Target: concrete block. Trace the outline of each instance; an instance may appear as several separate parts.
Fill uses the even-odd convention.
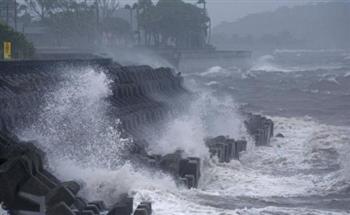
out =
[[[60,203],[59,203],[53,206],[48,208],[47,213],[47,215],[74,215],[74,212],[70,209],[68,205],[63,202],[62,202]]]
[[[239,149],[239,152],[242,152],[247,150],[247,141],[243,140],[241,140],[239,141],[238,142],[240,146]]]
[[[36,177],[32,176],[19,188],[20,193],[21,192],[23,192],[31,194],[38,196],[46,196],[48,193],[50,189]]]
[[[67,188],[63,185],[61,185],[57,187],[49,192],[47,196],[46,196],[48,208],[52,206],[60,203],[63,202],[68,206],[70,207],[75,201],[75,195]]]
[[[210,158],[212,158],[216,156],[217,157],[218,152],[218,148],[212,147],[209,148]]]
[[[12,211],[23,211],[29,213],[39,213],[44,214],[45,212],[46,206],[46,202],[44,197],[40,196],[38,196],[22,192],[19,192],[16,199],[14,204],[9,207],[11,210]]]
[[[78,195],[76,194],[80,191],[81,187],[80,184],[74,181],[69,181],[67,182],[63,182],[62,185],[68,189],[75,195]]]
[[[134,215],[149,215],[146,209],[144,208],[137,208],[134,213]]]
[[[95,205],[93,204],[88,203],[86,207],[85,206],[84,210],[93,211],[95,215],[96,214],[99,214],[100,212],[99,208]]]
[[[230,160],[234,159],[235,146],[234,145],[234,139],[233,141],[229,140],[227,140],[225,144],[227,145],[227,153],[228,161],[226,162],[230,162]]]
[[[59,185],[57,184],[61,184],[61,181],[56,178],[53,174],[48,171],[44,169],[41,173],[51,181],[56,184]]]
[[[255,136],[255,141],[257,146],[263,146],[264,144],[263,137],[264,133],[263,135],[263,130],[261,129],[257,129]]]
[[[87,205],[86,201],[83,199],[79,197],[76,197],[74,203],[73,202],[73,207],[79,210],[80,211],[82,211]]]
[[[125,195],[121,197],[121,201],[115,204],[110,211],[109,211],[107,215],[130,215],[132,213],[133,209],[133,198],[127,197],[127,195]]]
[[[184,176],[188,175],[192,175],[194,178],[193,182],[191,186],[193,187],[197,187],[198,186],[198,182],[200,175],[200,162],[198,162],[198,159],[197,159],[191,158],[193,159],[183,159],[180,161],[179,170],[179,176],[183,178],[187,178]],[[191,183],[189,180],[188,183]]]
[[[192,162],[198,163],[197,164],[197,171],[198,179],[201,175],[200,171],[201,169],[201,162],[200,158],[196,157],[188,157],[187,159]]]
[[[181,177],[179,179],[179,183],[184,186],[186,187],[190,186],[188,184],[188,182],[187,178]]]
[[[100,211],[104,211],[108,209],[107,208],[104,202],[102,201],[92,201],[94,202],[90,202],[89,204],[93,204],[93,205],[97,206]]]
[[[181,154],[179,153],[172,153],[174,154],[169,154],[162,157],[160,160],[159,164],[161,169],[164,171],[172,173],[173,175],[177,175],[179,172],[179,164],[181,160]]]
[[[224,145],[224,162],[229,163],[231,159],[230,152],[230,147],[228,143],[223,143]]]
[[[184,176],[186,178],[188,182],[188,186],[189,190],[191,188],[196,188],[196,183],[195,179],[196,180],[194,175],[190,175],[188,174]]]
[[[35,174],[35,178],[36,177],[50,189],[54,189],[58,184],[57,184],[53,181],[51,180],[41,172],[37,172],[39,173]]]
[[[237,141],[236,141],[231,145],[233,145],[232,150],[232,159],[240,160],[239,159],[239,149],[238,145],[239,145]]]
[[[149,215],[153,214],[152,213],[152,203],[147,201],[144,201],[140,203],[138,207],[139,208],[145,208],[147,211]]]
[[[217,156],[218,154],[219,161],[220,163],[224,163],[225,161],[225,153],[226,155],[225,150],[225,148],[223,143],[218,144],[216,145],[218,153]]]
[[[28,165],[24,159],[20,158],[15,158],[13,159],[8,159],[10,160],[4,159],[2,160],[2,164],[0,167],[0,200],[4,202],[4,203],[8,208],[12,208],[12,207],[16,202],[17,195],[19,184],[28,180],[31,176]]]
[[[44,171],[43,170],[43,159],[47,160],[46,159],[46,155],[45,152],[38,148],[32,143],[30,142],[26,142],[23,150],[24,155],[28,157],[31,160],[33,168],[32,167],[34,176],[36,173]]]
[[[93,211],[87,210],[83,210],[81,211],[75,211],[73,212],[77,215],[96,215]]]

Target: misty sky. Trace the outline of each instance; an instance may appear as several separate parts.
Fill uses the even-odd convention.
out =
[[[208,9],[214,25],[216,25],[224,21],[230,22],[249,14],[258,12],[274,10],[275,9],[282,6],[292,6],[309,3],[310,2],[323,2],[327,0],[207,0],[208,5]],[[123,4],[135,2],[137,0],[119,0]],[[195,3],[199,0],[184,0],[187,2]]]

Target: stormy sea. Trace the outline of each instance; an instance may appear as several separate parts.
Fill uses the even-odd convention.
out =
[[[229,95],[240,108],[270,116],[276,124],[276,133],[285,138],[274,137],[269,147],[252,147],[241,157],[241,161],[227,165],[211,167],[208,171],[208,180],[202,184],[201,191],[197,191],[191,198],[200,205],[207,205],[211,207],[199,207],[208,214],[350,214],[350,208],[349,188],[350,140],[350,57],[347,52],[336,50],[277,50],[273,53],[256,58],[249,69],[213,67],[202,73],[189,75],[188,79],[192,79],[202,87],[212,91],[216,96]],[[183,214],[192,214],[194,210],[189,210]],[[228,119],[221,122],[227,126]]]
[[[23,103],[23,111],[32,112],[36,119],[30,126],[16,128],[16,134],[23,140],[33,140],[46,152],[50,170],[63,180],[76,180],[85,185],[80,194],[90,200],[104,200],[108,205],[117,201],[120,194],[125,192],[134,197],[135,205],[142,201],[151,201],[154,215],[233,215],[237,214],[244,215],[311,215],[350,214],[350,54],[339,50],[277,50],[271,54],[258,57],[253,61],[249,69],[232,68],[224,68],[219,65],[206,70],[183,74],[185,79],[184,86],[197,96],[185,111],[176,118],[166,123],[154,137],[147,150],[151,153],[167,154],[181,148],[188,155],[200,157],[203,162],[201,166],[201,176],[198,189],[179,188],[173,178],[166,174],[135,165],[125,157],[124,153],[133,140],[123,136],[118,128],[121,121],[108,115],[108,110],[112,107],[107,98],[112,93],[111,82],[104,72],[94,68],[83,68],[79,70],[67,68],[62,68],[59,84],[53,87],[49,86],[40,97],[40,101],[17,101]],[[248,150],[242,153],[239,161],[234,160],[229,163],[220,163],[214,158],[210,158],[209,153],[203,142],[204,137],[225,135],[238,139],[248,140]],[[268,147],[256,147],[244,128],[242,110],[266,115],[275,122],[275,135]]]

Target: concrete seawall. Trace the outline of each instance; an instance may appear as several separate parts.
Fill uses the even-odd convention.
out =
[[[181,150],[165,155],[148,154],[145,149],[144,127],[151,127],[167,119],[175,117],[178,113],[185,109],[192,95],[182,86],[183,78],[167,68],[154,69],[148,66],[122,66],[109,59],[94,59],[90,60],[68,60],[22,61],[0,62],[0,185],[0,202],[3,202],[6,209],[15,214],[37,214],[64,215],[79,214],[140,215],[152,215],[152,206],[150,202],[143,202],[133,209],[133,199],[126,195],[121,196],[119,201],[108,207],[101,201],[90,202],[78,195],[82,185],[74,181],[62,182],[45,168],[46,154],[32,143],[19,140],[13,133],[13,129],[30,125],[35,120],[40,110],[41,99],[46,92],[60,82],[62,77],[58,71],[67,68],[74,68],[89,67],[99,69],[105,73],[111,81],[111,95],[107,98],[113,108],[108,112],[111,116],[122,120],[122,132],[134,138],[134,146],[130,150],[130,155],[144,165],[150,168],[170,174],[179,185],[190,189],[199,187],[200,171],[202,162],[199,158],[187,156]],[[209,138],[202,142],[207,146],[210,157],[217,157],[219,162],[227,163],[234,159],[239,160],[240,153],[247,150],[247,142],[223,136]],[[268,145],[273,134],[273,122],[265,117],[253,114],[247,114],[245,123],[248,133],[254,138],[256,146],[263,146]]]
[[[168,68],[162,68],[154,69],[148,66],[134,66],[124,67],[116,63],[109,59],[92,59],[88,60],[72,60],[16,61],[0,62],[0,98],[1,102],[0,107],[0,118],[7,122],[8,127],[20,126],[31,122],[36,115],[32,113],[26,116],[26,111],[19,111],[24,108],[28,109],[28,105],[40,104],[40,99],[47,89],[57,84],[61,78],[57,71],[64,68],[97,67],[105,72],[112,83],[113,95],[109,98],[123,123],[125,130],[136,135],[137,132],[141,125],[145,125],[156,122],[182,109],[182,105],[176,98],[189,93],[182,87],[182,77],[176,75]],[[153,96],[167,99],[167,102],[160,102],[155,100]]]

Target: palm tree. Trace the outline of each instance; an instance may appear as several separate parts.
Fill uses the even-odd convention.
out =
[[[144,10],[151,7],[153,4],[151,0],[138,0],[138,5],[140,9]]]
[[[139,45],[141,41],[141,35],[139,22],[140,10],[139,5],[138,3],[134,3],[132,7],[133,10],[136,10],[137,14],[136,16],[137,26],[137,32],[136,30],[138,43]]]
[[[211,39],[211,24],[212,26],[211,21],[211,19],[209,19],[209,24],[208,29],[209,33],[208,31],[208,36],[207,40],[208,39],[207,43],[209,44]],[[197,3],[198,4],[203,4],[203,8],[204,14],[207,14],[206,5],[206,0],[198,0]]]
[[[150,19],[149,21],[149,16],[153,14],[150,11],[154,5],[152,1],[153,0],[139,0],[137,1],[138,7],[138,14],[139,12],[138,21],[140,29],[142,26],[143,30],[143,36],[142,37],[141,35],[141,30],[139,29],[140,38],[139,38],[141,42],[141,37],[145,38],[144,39],[144,40],[146,47],[149,43],[149,36],[150,30],[148,24],[149,26]]]

